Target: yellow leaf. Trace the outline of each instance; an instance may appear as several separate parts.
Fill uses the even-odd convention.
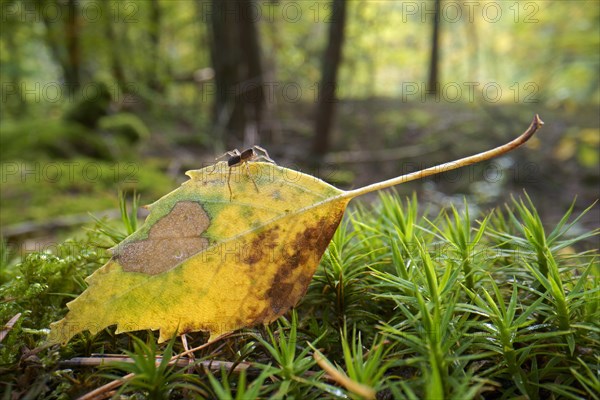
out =
[[[335,199],[343,192],[312,176],[266,163],[251,163],[249,172],[259,188],[257,193],[253,182],[243,169],[237,168],[230,180],[233,197],[230,202],[227,183],[228,173],[226,163],[220,163],[218,168],[210,167],[186,173],[192,178],[179,188],[150,206],[150,213],[143,227],[113,249],[114,256],[107,264],[88,278],[89,288],[68,306],[70,311],[64,319],[52,325],[51,341],[65,343],[75,334],[85,329],[95,333],[107,326],[117,324],[117,332],[160,328],[160,342],[183,332],[208,331],[212,338],[239,328],[273,321],[295,305],[305,293],[315,269],[342,217],[349,198]]]
[[[312,176],[268,163],[254,162],[231,168],[224,161],[212,167],[186,172],[190,179],[180,187],[149,206],[150,213],[142,227],[114,248],[110,261],[86,279],[89,286],[78,298],[67,304],[69,311],[65,318],[51,325],[49,343],[66,343],[75,334],[87,330],[94,334],[110,325],[117,325],[117,333],[145,329],[160,330],[160,343],[185,332],[208,331],[211,339],[240,328],[273,321],[294,306],[306,292],[314,272],[338,225],[349,201],[357,196],[404,182],[467,165],[505,153],[525,143],[542,124],[537,115],[528,130],[514,141],[492,150],[456,161],[350,191],[342,191]]]

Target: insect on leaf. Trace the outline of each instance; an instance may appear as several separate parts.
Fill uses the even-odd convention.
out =
[[[87,330],[94,334],[110,325],[117,325],[117,333],[147,329],[160,330],[160,343],[185,332],[205,331],[210,333],[210,340],[240,328],[271,322],[293,307],[304,295],[320,260],[340,222],[349,201],[354,197],[401,183],[488,159],[516,148],[529,139],[542,123],[537,115],[526,133],[507,144],[477,155],[350,191],[341,191],[315,177],[268,163],[252,162],[241,168],[229,168],[226,161],[200,170],[188,171],[189,181],[149,206],[150,212],[143,226],[112,249],[113,255],[109,262],[87,278],[89,286],[78,298],[68,304],[69,311],[63,319],[51,325],[49,342],[65,344],[75,334]]]

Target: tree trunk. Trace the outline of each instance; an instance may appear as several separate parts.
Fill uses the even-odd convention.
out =
[[[111,17],[111,13],[109,0],[103,0],[103,10],[105,17],[104,23],[105,23],[104,29],[107,38],[110,44],[107,48],[108,53],[108,57],[110,61],[110,67],[112,75],[116,82],[120,90],[123,94],[127,92],[127,85],[121,56],[122,52],[121,39],[117,36],[117,32],[115,30],[115,23]]]
[[[81,59],[79,37],[80,33],[79,14],[79,4],[77,0],[67,0],[67,13],[65,21],[65,34],[67,53],[66,61],[64,69],[67,86],[71,93],[75,93],[80,87],[80,69],[81,71],[80,63]]]
[[[238,140],[242,140],[244,133],[250,128],[260,131],[261,117],[264,99],[263,76],[261,61],[259,39],[253,15],[249,10],[253,0],[212,0],[210,12],[211,41],[211,55],[213,67],[215,74],[215,91],[213,115],[213,120],[218,128],[223,128],[229,135],[234,134]],[[203,10],[205,18],[207,10]]]
[[[160,43],[161,17],[161,12],[160,5],[158,0],[151,0],[150,5],[150,23],[149,32],[151,60],[148,72],[149,74],[147,82],[150,88],[159,92],[163,92],[164,88],[161,81],[161,70]]]
[[[435,0],[434,11],[434,18],[432,26],[432,31],[431,50],[429,70],[429,77],[428,81],[427,94],[434,95],[438,94],[439,84],[439,40],[440,34],[441,12],[441,0]]]
[[[54,20],[50,19],[48,13],[43,11],[43,7],[46,3],[40,0],[37,0],[35,3],[46,29],[46,43],[55,61],[61,68],[64,81],[68,93],[73,94],[80,88],[80,62],[81,58],[79,40],[79,9],[77,0],[68,0],[65,7],[55,0],[51,0],[60,10],[63,26],[56,26]]]
[[[313,152],[319,155],[325,154],[329,149],[332,124],[334,118],[336,99],[336,91],[338,70],[341,62],[346,16],[346,0],[333,0],[332,3],[333,10],[329,28],[329,35],[328,44],[323,58],[321,83],[318,88],[318,95],[316,104],[315,133],[312,146]]]
[[[264,104],[263,72],[261,62],[260,49],[257,28],[249,13],[245,12],[239,27],[239,41],[242,51],[242,57],[245,61],[245,65],[241,77],[244,83],[243,96],[242,102],[244,109],[247,129],[247,124],[252,124],[256,132],[261,127],[262,119],[262,112]],[[247,7],[251,6],[252,0],[248,0],[239,2]]]
[[[9,81],[4,84],[8,87],[9,83],[15,86],[9,89],[14,92],[14,96],[7,94],[4,100],[5,109],[2,109],[2,113],[6,112],[18,118],[23,118],[27,111],[28,105],[23,96],[23,63],[21,49],[19,45],[15,39],[18,35],[18,31],[21,26],[21,22],[17,20],[12,20],[8,19],[4,23],[6,35],[4,35],[6,45],[5,62],[11,68],[4,68]]]

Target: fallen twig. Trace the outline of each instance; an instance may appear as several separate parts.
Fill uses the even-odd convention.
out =
[[[96,399],[102,396],[105,392],[114,390],[135,376],[135,373],[131,373],[126,375],[119,379],[114,380],[82,396],[77,400],[91,400]],[[228,333],[218,337],[214,340],[206,343],[202,345],[183,352],[176,355],[171,358],[169,364],[175,364],[178,360],[187,355],[203,349],[213,344],[222,339],[227,337],[232,333]],[[115,357],[110,356],[110,360],[114,360]],[[189,363],[189,359],[185,361]],[[188,363],[183,365],[189,365]],[[160,360],[157,361],[159,364]]]
[[[371,387],[360,383],[353,380],[345,374],[337,369],[326,359],[322,353],[315,349],[314,350],[313,357],[317,363],[327,374],[331,379],[351,392],[356,394],[366,399],[375,399],[376,391]]]
[[[60,367],[88,367],[109,366],[114,363],[120,362],[133,363],[135,362],[131,357],[111,355],[107,357],[77,357],[59,362]],[[204,361],[198,362],[191,358],[180,358],[172,362],[169,363],[178,367],[183,367],[191,365],[200,365],[211,370],[220,370],[222,366],[229,370],[234,367],[233,372],[238,373],[249,368],[251,364],[246,362],[237,363],[235,366],[233,362],[223,361]],[[156,364],[162,363],[163,357],[156,357]]]
[[[2,342],[6,336],[7,336],[9,331],[13,328],[18,319],[20,318],[22,314],[18,313],[12,317],[4,326],[2,330],[0,332],[0,342]]]

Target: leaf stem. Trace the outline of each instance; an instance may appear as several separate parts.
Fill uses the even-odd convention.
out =
[[[444,172],[452,170],[493,158],[506,153],[520,146],[529,140],[538,129],[544,124],[537,113],[527,130],[517,138],[508,143],[490,150],[460,159],[435,166],[380,182],[375,183],[361,188],[345,192],[342,197],[352,198],[400,184]]]

